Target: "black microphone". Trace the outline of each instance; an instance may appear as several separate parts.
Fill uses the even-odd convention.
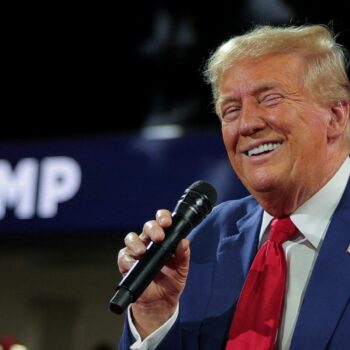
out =
[[[170,256],[174,253],[177,246],[181,239],[182,239],[211,212],[212,208],[215,204],[217,197],[217,193],[213,186],[204,181],[200,180],[192,184],[184,193],[178,202],[172,214],[172,224],[169,228],[165,229],[165,239],[160,243],[150,242],[145,253],[133,266],[117,286],[117,291],[110,301],[110,310],[117,314],[122,314],[129,304],[135,302],[165,264]]]

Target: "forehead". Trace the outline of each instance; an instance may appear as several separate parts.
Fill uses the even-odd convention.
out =
[[[251,93],[252,91],[270,88],[278,88],[284,90],[290,90],[294,91],[299,88],[303,87],[305,72],[305,67],[304,62],[301,57],[295,54],[275,54],[273,55],[267,55],[257,59],[250,59],[234,64],[224,72],[218,86],[219,96],[219,100],[224,95],[233,95],[238,97],[245,94]]]

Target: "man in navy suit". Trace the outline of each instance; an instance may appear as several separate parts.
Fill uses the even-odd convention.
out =
[[[206,75],[212,87],[216,110],[221,122],[223,139],[232,167],[251,194],[249,198],[221,203],[186,239],[180,242],[174,255],[140,297],[129,309],[120,349],[163,349],[208,350],[225,349],[232,320],[242,288],[257,250],[267,239],[272,218],[290,217],[298,232],[297,236],[282,245],[287,261],[287,282],[283,313],[274,346],[279,349],[350,349],[350,158],[350,128],[349,124],[350,84],[347,76],[344,48],[337,44],[331,31],[324,26],[310,25],[297,27],[278,27],[262,26],[246,34],[232,38],[218,48],[208,61]],[[169,211],[159,209],[155,219],[145,223],[142,234],[130,233],[125,238],[125,247],[119,252],[118,261],[120,272],[124,275],[143,253],[151,240],[158,242],[164,238],[164,229],[172,224]]]

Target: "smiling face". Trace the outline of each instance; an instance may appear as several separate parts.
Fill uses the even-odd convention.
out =
[[[239,63],[225,72],[219,85],[218,108],[220,113],[224,143],[233,168],[244,184],[266,210],[265,203],[272,203],[273,208],[267,208],[273,214],[280,210],[287,216],[289,210],[294,210],[323,186],[333,174],[330,166],[329,151],[328,126],[331,119],[331,109],[316,103],[315,98],[304,88],[303,81],[305,70],[301,57],[291,54],[265,56],[257,60]],[[281,209],[285,202],[289,201],[290,208]]]

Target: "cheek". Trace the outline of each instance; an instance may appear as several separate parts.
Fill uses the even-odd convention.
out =
[[[236,151],[238,136],[238,134],[236,130],[232,124],[225,124],[227,125],[222,125],[222,134],[225,147],[229,155],[233,155],[231,153]]]

